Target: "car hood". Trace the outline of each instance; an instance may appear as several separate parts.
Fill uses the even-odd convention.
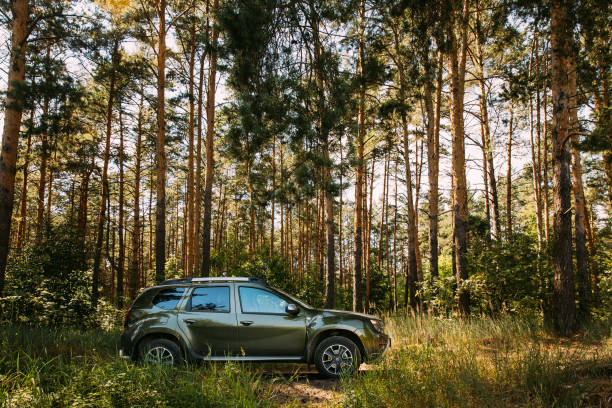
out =
[[[339,316],[354,317],[356,317],[371,320],[369,319],[381,320],[380,318],[376,316],[363,313],[352,312],[348,311],[341,310],[325,309],[316,309],[317,314],[318,313],[326,313]]]

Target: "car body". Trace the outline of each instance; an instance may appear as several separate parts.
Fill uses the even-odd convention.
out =
[[[374,360],[380,357],[390,344],[391,338],[385,334],[383,322],[375,316],[344,311],[316,309],[257,278],[195,278],[170,280],[144,290],[136,300],[126,315],[125,329],[121,336],[120,356],[136,360],[148,357],[155,359],[166,353],[168,362],[175,363],[184,359],[195,361],[235,360],[242,361],[315,363],[324,376],[334,377],[359,366],[361,362]]]

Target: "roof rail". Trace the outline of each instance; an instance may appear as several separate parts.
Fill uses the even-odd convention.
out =
[[[190,280],[194,283],[201,282],[246,282],[259,283],[265,285],[267,285],[266,281],[262,279],[254,277],[204,277],[200,278],[193,278]]]
[[[158,285],[163,286],[163,285],[184,284],[197,283],[218,282],[247,282],[256,283],[268,286],[267,282],[262,279],[254,277],[199,277],[197,278],[182,278],[165,280]]]
[[[172,279],[166,280],[160,283],[159,286],[165,285],[169,285],[185,283],[190,283],[192,282],[192,278],[179,278],[177,279]]]

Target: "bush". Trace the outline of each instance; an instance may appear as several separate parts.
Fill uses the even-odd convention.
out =
[[[95,315],[90,303],[91,271],[87,269],[85,250],[75,231],[70,226],[60,226],[56,227],[48,227],[39,241],[31,244],[20,251],[14,251],[8,261],[6,283],[6,297],[0,299],[0,321],[38,323],[49,325],[69,324],[83,326],[90,326],[95,323]]]

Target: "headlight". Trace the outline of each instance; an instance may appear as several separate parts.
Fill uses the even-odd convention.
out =
[[[370,319],[371,324],[372,324],[376,331],[377,331],[380,333],[384,333],[384,324],[381,320],[375,319]]]

